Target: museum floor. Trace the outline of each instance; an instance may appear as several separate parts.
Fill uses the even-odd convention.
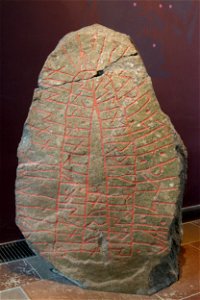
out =
[[[162,300],[162,299],[169,300],[200,300],[200,219],[195,221],[184,223],[183,227],[184,233],[181,254],[181,269],[180,280],[176,283],[154,295],[150,297],[124,294],[120,294],[83,290],[70,284],[66,284],[66,280],[49,270],[48,265],[41,258],[37,256],[19,260],[14,262],[6,263],[0,265],[0,300],[23,300],[27,299],[32,300],[141,300],[145,299]]]

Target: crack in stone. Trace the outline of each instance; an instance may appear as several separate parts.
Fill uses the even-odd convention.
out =
[[[83,79],[79,79],[70,81],[66,81],[59,84],[54,84],[56,85],[52,84],[51,86],[47,87],[42,86],[38,83],[39,88],[43,89],[47,89],[52,87],[65,85],[65,84],[77,82],[90,80],[94,78],[102,76],[105,72],[105,70],[107,70],[122,59],[129,57],[137,56],[138,54],[138,52],[135,52],[131,54],[126,56],[127,55],[123,56],[122,56],[117,59],[110,64],[104,67],[104,69],[98,70],[97,70],[96,74],[88,78]]]

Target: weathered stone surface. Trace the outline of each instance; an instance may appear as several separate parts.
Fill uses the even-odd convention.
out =
[[[40,253],[51,261],[59,271],[85,288],[133,293],[150,294],[174,282],[178,277],[178,256],[180,241],[180,211],[185,175],[185,162],[186,152],[183,144],[168,118],[161,110],[153,90],[152,84],[140,57],[128,36],[115,32],[100,25],[94,25],[66,35],[47,59],[39,77],[39,87],[35,90],[32,104],[24,128],[23,136],[18,149],[19,164],[17,172],[16,189],[17,223],[28,240]]]

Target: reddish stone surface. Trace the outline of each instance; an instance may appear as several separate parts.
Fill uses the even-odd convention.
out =
[[[18,149],[19,164],[17,174],[16,189],[17,223],[28,240],[39,252],[50,260],[64,274],[82,286],[94,289],[140,293],[152,293],[176,280],[178,276],[177,256],[180,242],[180,209],[185,176],[185,148],[167,116],[161,111],[153,90],[150,78],[134,46],[128,37],[99,25],[94,25],[65,36],[47,59],[39,77],[39,88],[35,90],[33,101],[24,128],[23,136]]]

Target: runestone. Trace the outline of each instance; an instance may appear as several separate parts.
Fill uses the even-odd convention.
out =
[[[130,38],[126,35],[119,33],[100,25],[96,24],[68,34],[62,38],[55,49],[48,57],[39,76],[38,85],[34,92],[33,100],[24,126],[23,135],[18,148],[18,163],[16,185],[16,222],[29,243],[39,254],[49,260],[59,272],[81,287],[99,290],[141,294],[151,294],[169,285],[178,279],[179,272],[178,259],[181,236],[181,208],[186,172],[186,151],[182,141],[172,125],[170,119],[162,111],[155,95],[151,80],[139,54]]]

